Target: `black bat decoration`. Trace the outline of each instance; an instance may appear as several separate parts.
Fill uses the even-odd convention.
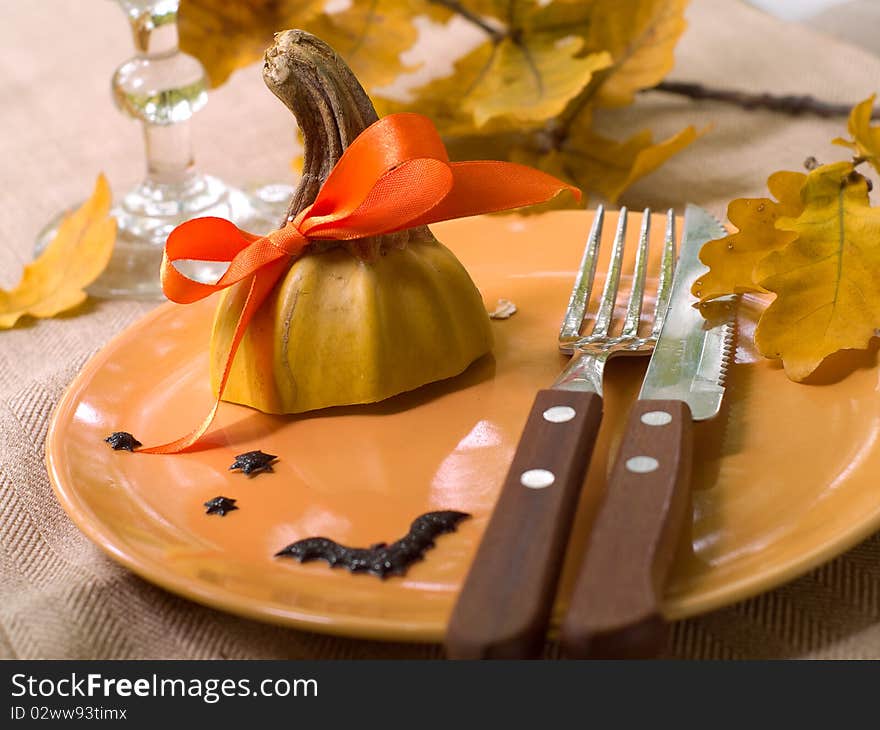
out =
[[[423,514],[414,520],[407,535],[390,545],[386,543],[377,543],[368,548],[353,548],[341,545],[331,539],[320,537],[302,539],[287,546],[277,553],[275,557],[292,557],[304,562],[320,559],[326,560],[331,567],[344,566],[352,572],[368,572],[383,578],[393,575],[403,575],[411,564],[424,558],[424,553],[435,545],[434,538],[438,535],[455,531],[459,522],[469,517],[469,514],[457,511],[436,511]]]
[[[114,450],[124,450],[133,451],[142,445],[133,435],[127,432],[120,431],[113,433],[104,439],[111,447]]]
[[[255,475],[261,472],[273,472],[272,464],[277,460],[278,456],[265,453],[260,450],[256,450],[237,455],[234,462],[229,468],[229,470],[240,470],[247,476]]]

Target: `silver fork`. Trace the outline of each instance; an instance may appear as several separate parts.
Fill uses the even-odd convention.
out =
[[[592,291],[604,218],[604,209],[601,205],[597,211],[559,334],[559,348],[563,353],[572,355],[572,360],[552,387],[567,390],[590,390],[601,395],[604,365],[612,356],[627,353],[650,354],[659,335],[668,305],[675,264],[675,222],[673,210],[667,211],[667,226],[658,279],[658,287],[651,331],[646,337],[638,336],[646,282],[648,242],[651,220],[651,209],[644,209],[638,248],[634,264],[633,283],[622,330],[618,337],[609,336],[621,273],[628,212],[625,207],[621,209],[608,272],[594,323],[589,336],[580,335]]]
[[[668,210],[665,240],[658,277],[658,288],[650,335],[639,335],[645,293],[651,211],[645,209],[633,271],[633,283],[620,335],[611,334],[622,269],[628,213],[625,207],[620,211],[608,272],[590,333],[582,333],[595,277],[605,211],[600,206],[594,219],[559,334],[559,349],[573,357],[551,388],[537,394],[501,492],[450,619],[446,636],[446,648],[449,658],[522,658],[538,656],[543,646],[573,518],[602,418],[602,377],[606,361],[620,354],[650,354],[661,330],[670,295],[676,257],[674,213]]]

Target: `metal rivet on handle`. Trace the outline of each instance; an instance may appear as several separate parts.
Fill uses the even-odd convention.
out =
[[[545,488],[553,484],[555,480],[555,476],[551,471],[544,469],[532,469],[521,473],[520,482],[523,486],[533,489],[540,489]]]
[[[659,462],[652,457],[646,456],[637,456],[631,458],[626,461],[626,467],[628,471],[636,473],[647,473],[655,471],[659,466]]]
[[[545,410],[542,415],[543,415],[544,420],[554,423],[562,423],[570,421],[575,417],[576,413],[575,409],[569,406],[554,406]]]
[[[643,414],[640,419],[643,424],[651,426],[661,426],[669,424],[672,420],[672,415],[665,411],[661,411],[650,411]]]

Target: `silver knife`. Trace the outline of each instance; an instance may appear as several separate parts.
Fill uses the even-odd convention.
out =
[[[595,519],[562,629],[562,646],[567,655],[577,658],[656,656],[663,648],[667,626],[661,613],[663,591],[681,535],[690,522],[690,481],[692,450],[691,423],[718,415],[725,390],[725,379],[733,348],[734,318],[737,298],[731,297],[717,306],[721,316],[714,320],[705,320],[689,290],[705,269],[699,260],[699,250],[705,242],[726,235],[724,227],[701,207],[687,206],[681,248],[666,319],[647,370],[637,403],[632,409],[602,503]]]

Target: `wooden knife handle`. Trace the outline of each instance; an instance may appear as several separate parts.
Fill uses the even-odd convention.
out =
[[[567,655],[576,658],[646,658],[658,655],[664,647],[668,627],[660,612],[663,591],[685,521],[688,517],[692,443],[692,418],[688,406],[680,401],[638,401],[631,413],[603,501],[595,520],[562,629],[562,646]]]
[[[537,394],[503,487],[450,619],[446,637],[446,654],[453,659],[529,658],[541,655],[566,547],[581,488],[599,428],[602,410],[602,398],[594,393],[544,389]]]

